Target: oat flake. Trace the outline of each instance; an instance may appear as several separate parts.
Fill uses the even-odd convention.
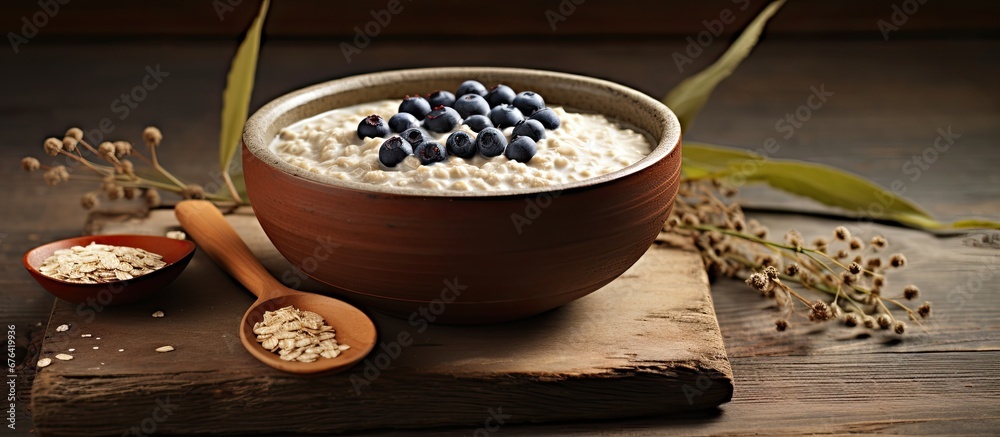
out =
[[[182,231],[168,231],[165,236],[168,238],[180,240],[185,240],[186,238],[186,234]]]
[[[129,279],[150,273],[166,266],[160,255],[137,248],[122,246],[105,245],[92,242],[87,247],[79,246],[57,250],[41,263],[38,269],[42,274],[62,281],[86,284],[97,284]]]
[[[335,339],[335,333],[333,328],[325,323],[322,316],[314,312],[300,310],[292,306],[288,306],[275,311],[266,311],[263,317],[263,321],[255,324],[253,331],[257,335],[256,340],[266,349],[278,353],[281,359],[287,361],[312,362],[321,357],[326,358],[334,358],[347,349],[349,345],[339,345]]]

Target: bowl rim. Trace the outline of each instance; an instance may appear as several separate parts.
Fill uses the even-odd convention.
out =
[[[640,172],[668,156],[679,146],[681,135],[680,123],[672,110],[662,103],[634,89],[606,80],[586,76],[547,70],[499,67],[436,67],[431,68],[399,69],[349,76],[319,83],[285,94],[272,100],[257,110],[245,123],[242,138],[243,146],[261,162],[286,174],[327,186],[358,191],[410,197],[432,197],[455,198],[517,196],[537,194],[589,187],[607,183]],[[666,124],[664,131],[652,151],[637,162],[616,171],[588,179],[548,186],[488,191],[479,190],[467,191],[455,191],[416,187],[401,187],[344,180],[312,172],[284,161],[270,150],[272,139],[264,136],[270,125],[281,115],[301,105],[341,92],[369,85],[382,85],[393,79],[433,79],[437,76],[460,76],[471,77],[490,74],[517,76],[524,79],[542,76],[551,79],[561,79],[599,88],[604,88],[626,99],[630,99],[655,111]]]

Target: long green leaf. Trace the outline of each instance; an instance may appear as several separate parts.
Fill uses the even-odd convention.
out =
[[[765,158],[746,150],[684,141],[682,159],[684,163],[684,170],[689,177],[696,177],[691,174],[687,174],[690,170],[702,169],[714,172],[725,170],[732,165],[744,163],[746,161],[761,161]]]
[[[259,49],[262,29],[269,5],[269,0],[262,0],[259,13],[249,28],[245,37],[239,46],[231,64],[227,77],[227,84],[223,94],[223,102],[221,116],[220,149],[220,164],[222,172],[228,172],[235,154],[241,143],[241,135],[244,124],[248,116],[250,100],[252,93]]]
[[[716,86],[729,76],[749,54],[758,41],[767,22],[779,9],[786,0],[778,0],[768,5],[744,30],[723,55],[710,66],[696,74],[687,78],[675,87],[662,101],[671,108],[680,121],[682,132],[686,131],[697,114],[705,104]]]
[[[843,209],[850,217],[891,220],[909,227],[926,230],[961,229],[981,228],[1000,229],[1000,223],[983,220],[965,220],[947,224],[936,221],[932,216],[917,205],[857,175],[825,165],[791,160],[766,159],[756,154],[743,150],[705,144],[688,142],[684,144],[685,175],[690,178],[709,177],[726,178],[734,182],[761,182],[790,193],[807,197],[827,205]]]

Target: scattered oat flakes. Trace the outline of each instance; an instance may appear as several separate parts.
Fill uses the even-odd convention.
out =
[[[92,334],[81,334],[81,337],[84,338],[88,338],[92,337]]]
[[[68,331],[69,327],[69,325],[67,324],[61,324],[63,325],[59,325],[56,329],[56,332],[63,332]]]
[[[173,347],[168,345],[169,346],[162,346],[158,348],[155,349],[156,352],[169,352],[174,350],[174,348]]]
[[[57,354],[55,357],[56,359],[65,361],[72,360],[73,358],[73,356],[68,354]]]
[[[186,238],[186,234],[182,231],[169,231],[166,233],[166,237],[168,238],[180,240],[185,240]]]
[[[99,348],[98,346],[94,346],[93,349],[94,350],[98,350]]]
[[[68,352],[74,352],[75,350],[75,348],[70,348],[69,347]]]
[[[164,312],[159,310],[158,310],[153,313],[152,312],[152,317],[155,318],[161,318],[165,316]]]
[[[77,246],[67,249],[56,250],[51,256],[44,260],[38,270],[44,275],[67,282],[90,284],[105,283],[120,280],[126,280],[152,272],[166,266],[160,255],[136,248],[92,243],[87,246]]]
[[[124,349],[119,349],[118,352],[124,352]]]
[[[282,360],[290,361],[311,362],[316,360],[320,357],[327,358],[334,358],[350,347],[346,345],[339,345],[335,339],[335,333],[333,328],[325,323],[322,316],[314,312],[300,310],[292,306],[288,306],[275,311],[266,311],[263,317],[263,321],[255,324],[253,331],[257,335],[256,339],[264,348],[273,352],[277,352]]]
[[[96,337],[95,340],[99,340],[102,338],[100,337]]]
[[[40,367],[46,367],[52,363],[52,360],[49,358],[43,358],[39,360],[38,359],[37,366]]]

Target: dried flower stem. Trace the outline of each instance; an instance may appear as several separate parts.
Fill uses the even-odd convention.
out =
[[[225,183],[228,189],[233,200],[238,203],[242,202],[241,197],[238,192],[234,184],[228,171],[224,171],[222,172]]]
[[[100,154],[97,149],[92,146],[83,139],[82,138],[79,140],[79,144],[81,144],[85,146],[92,154],[99,156]]]
[[[80,164],[93,174],[71,174],[66,166],[60,165],[55,166],[43,165],[36,158],[28,157],[21,160],[20,165],[25,171],[44,170],[46,184],[56,185],[72,179],[99,182],[100,190],[87,192],[79,202],[85,208],[89,209],[98,205],[98,196],[104,194],[109,200],[142,198],[150,208],[158,206],[161,200],[158,190],[170,191],[186,198],[203,198],[222,204],[243,205],[238,195],[232,198],[204,192],[204,188],[195,184],[186,184],[172,174],[159,163],[156,152],[163,135],[154,127],[147,127],[142,136],[151,152],[148,158],[127,141],[103,142],[96,148],[83,139],[82,130],[74,127],[68,130],[62,141],[55,137],[44,140],[43,150],[51,157],[62,155]],[[132,161],[123,156],[133,156],[148,164],[166,180],[162,181],[137,175]],[[232,193],[236,192],[227,173],[226,179]],[[90,159],[84,154],[84,150],[93,155]]]
[[[886,283],[884,274],[891,268],[903,267],[907,261],[902,254],[893,254],[886,262],[876,254],[889,245],[883,236],[874,236],[867,248],[860,238],[851,236],[847,228],[840,226],[834,230],[832,240],[821,238],[808,247],[802,236],[794,230],[785,235],[785,243],[766,239],[767,229],[754,220],[747,220],[738,202],[725,202],[722,197],[730,197],[736,193],[716,179],[682,181],[672,215],[665,226],[665,230],[689,239],[702,256],[710,275],[746,279],[746,283],[767,297],[777,299],[779,309],[792,316],[798,303],[809,309],[808,319],[815,322],[840,320],[848,327],[863,326],[870,329],[891,329],[897,334],[904,334],[907,325],[892,316],[886,301],[906,312],[911,320],[928,317],[932,311],[927,301],[916,312],[897,299],[881,296]],[[829,301],[819,300],[813,301],[787,284],[798,284],[803,290],[831,296]],[[910,301],[919,294],[919,288],[910,284],[902,295]],[[788,320],[781,318],[774,325],[780,332],[789,328]],[[843,245],[834,255],[828,252],[830,245]],[[847,312],[840,305],[850,308]]]
[[[180,189],[181,193],[186,187],[186,185],[160,165],[158,161],[156,151],[156,147],[150,147],[151,164],[153,168],[176,185]]]

